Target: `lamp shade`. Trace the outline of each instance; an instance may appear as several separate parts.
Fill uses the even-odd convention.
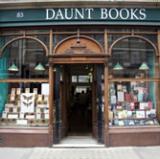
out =
[[[139,70],[149,70],[149,68],[146,62],[143,62],[139,68]]]
[[[18,72],[17,71],[19,70],[17,66],[16,66],[14,62],[8,69],[8,71]]]
[[[34,70],[39,71],[45,71],[45,70],[44,66],[40,63],[38,63],[38,64],[34,69]]]
[[[118,62],[113,68],[113,70],[123,70],[123,66]]]

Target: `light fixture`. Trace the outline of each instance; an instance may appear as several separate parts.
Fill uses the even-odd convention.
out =
[[[146,62],[143,62],[139,68],[139,70],[149,70],[149,68]]]
[[[19,71],[19,70],[15,63],[13,63],[8,69],[8,71],[12,71],[15,72]]]
[[[40,63],[37,64],[39,65],[35,65],[37,66],[33,69],[36,71],[45,71],[45,70],[44,66]]]
[[[123,67],[118,61],[115,66],[114,65],[113,70],[123,70]]]

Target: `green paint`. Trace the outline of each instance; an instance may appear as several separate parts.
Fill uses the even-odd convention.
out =
[[[8,53],[6,49],[3,55],[4,56],[0,58],[0,79],[7,79],[8,77],[7,63],[8,59]],[[0,112],[1,114],[3,110],[8,97],[8,83],[0,83],[0,91],[1,89],[0,96]],[[1,37],[0,40],[0,46],[1,46],[5,43],[5,39]]]
[[[31,9],[9,10],[1,10],[0,13],[0,27],[8,26],[26,26],[41,25],[39,26],[46,25],[72,25],[77,24],[81,25],[86,24],[97,24],[102,25],[100,24],[127,25],[134,25],[132,24],[141,25],[160,25],[160,8],[56,8],[50,9]]]

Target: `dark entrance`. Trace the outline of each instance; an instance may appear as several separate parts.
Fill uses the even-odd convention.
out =
[[[81,66],[75,66],[74,68],[70,67],[69,69],[70,73],[69,71],[71,82],[71,83],[69,87],[71,87],[70,90],[71,90],[70,95],[70,102],[68,106],[68,134],[81,135],[92,132],[92,93],[93,71],[93,66],[83,65]]]
[[[55,108],[56,106],[55,115],[55,135],[54,140],[56,144],[64,137],[72,135],[76,136],[83,135],[90,135],[97,139],[99,142],[103,142],[103,105],[102,100],[103,96],[102,85],[103,81],[101,77],[103,73],[103,67],[99,67],[98,65],[86,64],[70,64],[66,65],[57,65],[56,69],[55,78]]]

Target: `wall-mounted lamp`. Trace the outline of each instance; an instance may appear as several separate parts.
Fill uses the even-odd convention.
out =
[[[15,63],[13,63],[8,69],[8,71],[16,72],[19,71],[19,70]]]
[[[140,65],[139,70],[149,70],[149,68],[146,62],[144,62]]]
[[[113,70],[123,70],[124,69],[122,65],[118,62],[117,62],[115,66],[114,65]]]
[[[37,64],[39,65],[35,65],[37,66],[33,69],[36,71],[45,71],[45,70],[44,66],[40,63]]]

